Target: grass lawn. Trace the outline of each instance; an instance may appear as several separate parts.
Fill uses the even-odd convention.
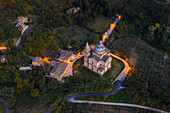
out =
[[[114,58],[112,60],[112,65],[111,69],[108,70],[103,76],[102,78],[100,75],[99,75],[90,70],[83,66],[84,60],[84,58],[82,58],[80,59],[74,63],[73,68],[74,71],[76,71],[76,74],[73,75],[78,76],[80,76],[80,78],[85,79],[99,79],[104,80],[110,82],[111,82],[111,79],[115,79],[117,76],[122,70],[124,66],[123,67],[123,63],[118,60]]]
[[[5,104],[4,106],[3,102],[0,101],[0,113],[6,113]]]
[[[113,19],[114,18],[103,17],[105,16],[100,16],[98,17],[94,20],[94,21],[89,23],[88,26],[92,29],[93,29],[97,32],[102,32],[108,27],[110,23]]]

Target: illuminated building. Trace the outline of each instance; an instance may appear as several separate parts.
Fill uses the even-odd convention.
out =
[[[96,48],[91,48],[91,50],[88,44],[87,42],[86,45],[84,53],[84,66],[98,74],[101,75],[101,76],[111,68],[111,65],[112,59],[110,51],[104,46],[102,41],[101,41],[94,47]]]
[[[56,56],[56,60],[60,61],[61,62],[68,63],[72,60],[73,54],[73,52],[71,51],[64,50],[60,50],[59,55],[60,56]]]

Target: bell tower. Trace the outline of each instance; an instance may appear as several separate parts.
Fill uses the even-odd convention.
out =
[[[88,43],[87,41],[84,53],[84,66],[86,66],[87,68],[88,64],[88,58],[90,55],[90,48],[88,44]]]

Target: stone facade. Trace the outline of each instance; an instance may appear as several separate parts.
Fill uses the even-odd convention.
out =
[[[102,76],[103,74],[111,68],[111,65],[112,59],[110,51],[104,46],[102,41],[101,41],[94,47],[96,48],[91,48],[91,50],[88,44],[87,42],[86,45],[84,53],[84,66],[88,68],[98,74]]]

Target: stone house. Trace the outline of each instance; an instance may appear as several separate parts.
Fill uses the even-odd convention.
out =
[[[32,65],[37,67],[43,65],[43,60],[39,57],[35,57],[33,58],[32,59]]]
[[[51,71],[50,72],[49,78],[50,77],[55,78],[59,81],[62,81],[64,76],[67,71],[68,67],[68,64],[63,62],[56,62]]]
[[[60,50],[58,59],[56,56],[56,60],[58,60],[62,62],[68,63],[72,60],[73,54],[73,52],[71,51],[64,50]]]

